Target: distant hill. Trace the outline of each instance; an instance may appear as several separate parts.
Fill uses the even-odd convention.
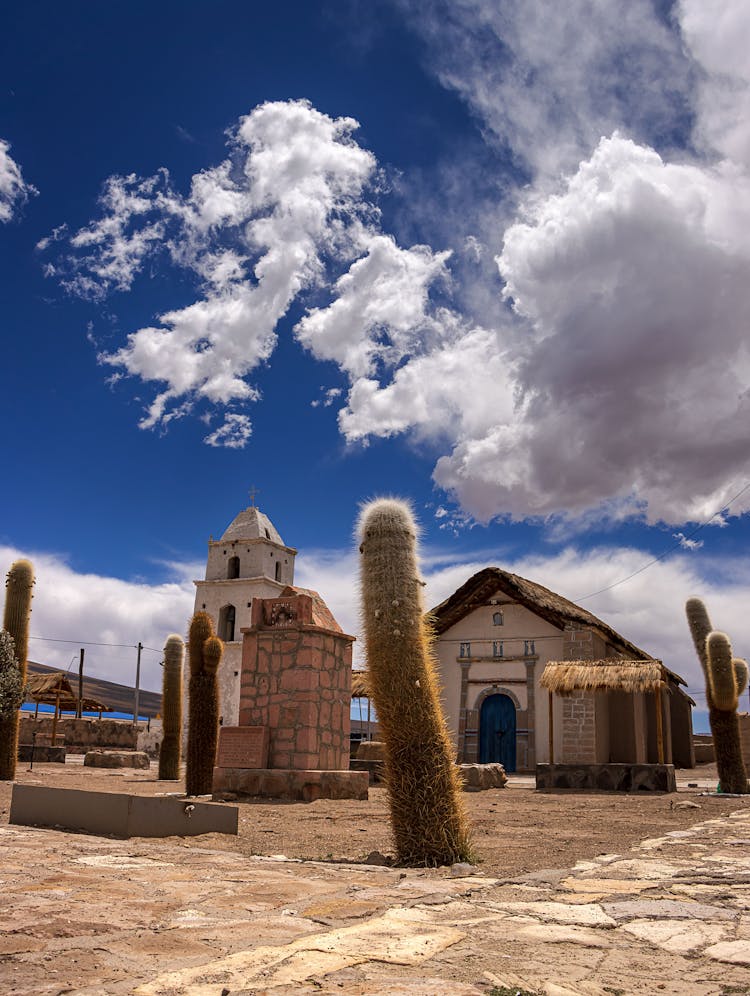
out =
[[[83,698],[92,698],[107,705],[116,712],[133,713],[135,691],[132,687],[88,676],[84,672],[83,681]],[[161,694],[141,689],[139,693],[139,715],[152,718],[161,712]],[[43,674],[61,670],[60,669],[29,661],[28,668],[30,673]],[[78,687],[78,673],[72,669],[66,672],[76,694]]]

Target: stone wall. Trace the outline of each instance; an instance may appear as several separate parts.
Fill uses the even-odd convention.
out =
[[[596,759],[595,699],[593,695],[577,691],[573,695],[562,697],[563,738],[562,751],[562,761],[566,764],[594,764]]]
[[[128,720],[60,718],[57,723],[57,737],[63,737],[66,748],[74,750],[78,747],[83,753],[90,748],[105,747],[133,750],[137,747],[138,730]],[[19,744],[32,744],[32,732],[36,730],[38,739],[42,736],[51,737],[53,722],[52,717],[36,718],[23,716],[20,721]]]
[[[253,607],[253,626],[244,632],[239,718],[239,726],[269,727],[269,767],[273,769],[322,770],[347,770],[349,765],[350,706],[352,638],[313,622],[313,600],[307,595],[292,595],[282,599],[257,599]]]

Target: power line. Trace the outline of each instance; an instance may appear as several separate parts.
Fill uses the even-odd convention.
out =
[[[29,639],[47,642],[54,642],[70,644],[78,646],[89,646],[138,649],[138,644],[133,645],[125,644],[102,642],[95,642],[83,640],[75,640],[56,638],[50,638],[38,636],[30,636]],[[147,647],[141,644],[141,649],[159,654],[163,654],[163,649],[159,649]]]
[[[719,509],[672,545],[661,554],[648,562],[627,576],[611,584],[584,596],[580,596],[575,599],[576,602],[583,601],[610,590],[630,580],[655,564],[665,559],[676,549],[680,547],[718,516],[728,511],[731,504],[750,488],[750,481],[743,488]]]

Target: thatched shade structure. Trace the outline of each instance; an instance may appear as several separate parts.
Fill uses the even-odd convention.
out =
[[[631,694],[644,693],[654,693],[656,701],[656,735],[659,764],[664,763],[664,751],[661,702],[662,690],[668,688],[668,678],[670,673],[659,660],[649,658],[645,660],[606,659],[593,661],[555,661],[547,663],[539,684],[549,692],[549,751],[551,765],[554,759],[553,736],[553,718],[552,695],[571,696],[577,692],[622,692]]]
[[[573,661],[549,662],[545,668],[540,681],[541,687],[562,696],[569,696],[577,691],[596,692],[618,691],[632,693],[657,691],[668,686],[667,671],[661,661],[653,659],[637,660],[606,659],[594,661]]]
[[[38,713],[38,704],[49,704],[55,706],[52,731],[52,741],[54,745],[56,735],[58,716],[65,711],[78,711],[79,702],[78,697],[74,692],[67,675],[61,671],[54,671],[41,674],[30,674],[27,679],[26,690],[26,698],[36,703],[35,717]],[[94,699],[85,697],[80,701],[81,712],[98,712],[100,717],[103,712],[109,712],[113,711],[110,707],[103,703]]]
[[[354,669],[352,672],[351,698],[369,698],[371,694],[369,684],[369,677],[367,671]]]

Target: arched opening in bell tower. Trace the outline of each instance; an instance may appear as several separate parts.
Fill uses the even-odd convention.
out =
[[[231,556],[227,563],[227,579],[236,579],[240,577],[240,560],[239,556]]]
[[[218,634],[221,639],[226,642],[233,642],[235,638],[235,627],[236,611],[234,606],[230,604],[221,608],[219,613],[218,630]]]

